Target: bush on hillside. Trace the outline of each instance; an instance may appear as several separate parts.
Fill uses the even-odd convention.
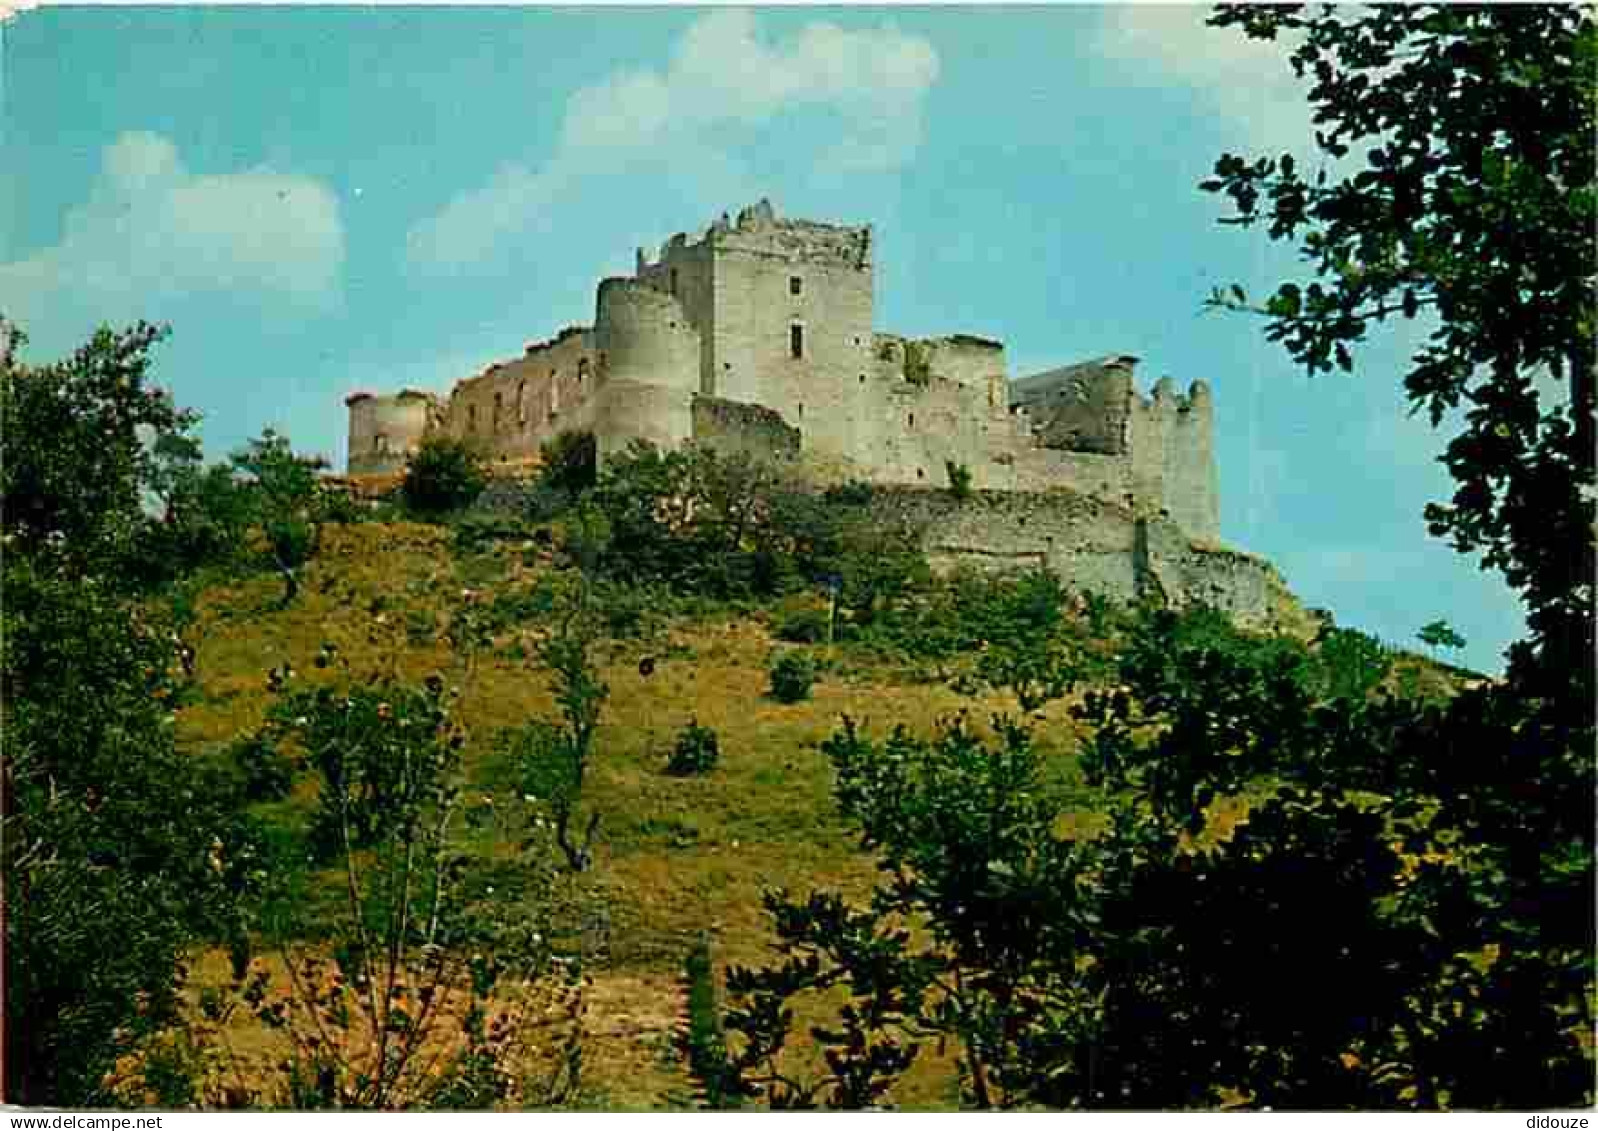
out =
[[[571,501],[596,484],[598,479],[597,442],[592,431],[563,431],[541,446],[541,466],[539,485]]]
[[[787,704],[796,703],[809,698],[816,671],[814,663],[808,656],[795,652],[788,652],[776,658],[769,669],[771,694],[777,701]]]
[[[435,517],[465,508],[475,501],[487,485],[487,474],[481,455],[473,444],[465,440],[444,436],[427,437],[408,459],[401,492],[406,505],[418,515]]]
[[[698,724],[695,718],[679,733],[668,761],[667,772],[675,776],[696,776],[709,773],[719,761],[719,741],[715,729]]]

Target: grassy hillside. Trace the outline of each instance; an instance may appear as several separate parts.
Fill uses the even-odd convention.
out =
[[[628,1106],[656,1105],[687,1086],[669,1042],[680,1007],[679,970],[693,939],[707,931],[719,962],[754,963],[768,957],[770,933],[760,903],[762,890],[828,888],[860,896],[875,870],[843,825],[831,796],[832,773],[818,747],[846,714],[882,730],[897,722],[928,733],[939,718],[966,710],[979,720],[1016,706],[1005,694],[963,694],[853,646],[812,646],[824,667],[809,700],[783,705],[768,695],[771,656],[800,647],[773,639],[769,610],[722,609],[693,616],[652,616],[638,635],[607,644],[600,669],[610,689],[584,800],[603,815],[593,869],[550,879],[521,846],[527,823],[514,775],[494,741],[502,730],[554,712],[547,674],[523,656],[548,618],[495,612],[493,642],[464,664],[441,634],[462,602],[502,610],[554,572],[549,554],[535,542],[510,541],[463,552],[448,528],[415,524],[329,526],[295,603],[280,609],[281,584],[268,574],[206,588],[195,601],[196,686],[178,715],[179,741],[194,757],[223,757],[229,743],[261,726],[274,697],[266,685],[269,668],[291,667],[295,682],[313,685],[336,678],[314,664],[324,643],[336,644],[356,675],[393,673],[413,684],[438,671],[460,689],[459,714],[469,733],[462,760],[469,795],[504,818],[469,833],[470,868],[460,887],[468,898],[505,916],[549,910],[570,945],[587,952],[594,981],[590,1001],[587,1085],[597,1101]],[[722,752],[718,766],[703,777],[674,777],[663,772],[672,741],[691,719],[716,730]],[[287,886],[309,933],[337,917],[343,873],[313,870]],[[1040,740],[1071,775],[1069,700],[1037,712]],[[307,775],[287,800],[258,806],[258,814],[286,829],[302,827],[316,788]],[[934,1071],[917,1074],[923,1102],[947,1102],[950,1082]],[[221,978],[227,964],[212,954],[196,968],[200,980]]]

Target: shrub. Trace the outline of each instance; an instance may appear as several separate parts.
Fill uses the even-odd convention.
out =
[[[770,669],[771,695],[781,703],[796,703],[809,697],[816,673],[813,661],[807,656],[794,652],[780,655],[772,664]]]
[[[874,487],[870,482],[858,480],[850,480],[844,483],[830,487],[824,492],[824,499],[830,505],[853,507],[863,507],[869,505],[874,496]]]
[[[604,701],[610,688],[599,678],[591,653],[599,637],[592,618],[580,604],[567,609],[558,631],[540,644],[538,659],[553,677],[555,699],[561,713],[558,723],[538,718],[500,736],[502,749],[520,777],[522,793],[550,814],[556,843],[572,873],[586,870],[592,862],[592,847],[601,818],[599,810],[588,811],[586,825],[579,816],[583,786]]]
[[[714,768],[719,758],[719,744],[717,735],[713,728],[702,726],[694,719],[678,735],[667,765],[667,772],[675,776],[696,776],[705,774]]]
[[[307,754],[322,784],[309,835],[312,849],[320,860],[333,859],[347,847],[372,847],[387,838],[427,787],[433,761],[452,758],[460,740],[458,734],[446,733],[443,682],[435,677],[424,691],[388,682],[353,688],[339,695],[327,687],[289,692],[274,707],[260,741],[274,748],[289,740]]]
[[[788,642],[806,644],[821,643],[827,639],[828,615],[826,611],[807,606],[780,612],[773,632],[777,638]]]
[[[401,491],[407,506],[419,514],[434,516],[464,508],[476,500],[487,484],[487,474],[480,455],[470,442],[450,437],[437,436],[424,439],[415,453],[408,459]]]
[[[1392,664],[1392,654],[1378,639],[1356,630],[1333,627],[1325,633],[1316,644],[1316,667],[1321,685],[1327,695],[1332,698],[1362,701],[1384,680]]]
[[[596,484],[598,476],[597,463],[597,445],[594,433],[587,431],[562,432],[541,446],[541,462],[540,485],[562,495],[570,501]]]
[[[288,795],[292,787],[296,769],[295,762],[272,742],[258,734],[246,736],[231,744],[227,752],[230,770],[235,774],[243,799],[253,802],[280,800]]]
[[[320,456],[297,454],[287,438],[269,428],[229,458],[233,469],[243,477],[254,515],[266,539],[272,564],[285,580],[284,607],[293,602],[299,590],[299,572],[317,552],[322,493],[317,476],[327,463]]]
[[[945,462],[946,473],[948,477],[951,495],[958,501],[964,501],[971,496],[972,486],[972,474],[968,466],[949,460]]]
[[[498,514],[473,513],[462,517],[453,524],[453,549],[456,554],[472,554],[491,550],[500,543],[525,541],[528,536],[528,529],[519,520]]]
[[[686,1011],[685,1023],[678,1034],[679,1046],[685,1055],[690,1072],[700,1086],[703,1105],[713,1111],[736,1107],[743,1092],[740,1081],[729,1060],[717,997],[709,940],[702,936],[694,944],[685,959],[683,982]]]

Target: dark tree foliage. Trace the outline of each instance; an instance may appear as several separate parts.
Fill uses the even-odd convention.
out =
[[[769,899],[782,961],[765,969],[728,972],[730,1057],[744,1089],[775,1106],[874,1103],[928,1039],[957,1043],[967,1101],[982,1107],[1195,1108],[1227,1104],[1292,1109],[1537,1108],[1591,1103],[1591,831],[1568,826],[1563,804],[1514,776],[1546,739],[1511,699],[1487,689],[1459,694],[1446,710],[1393,697],[1331,698],[1317,657],[1292,641],[1241,634],[1216,613],[1150,611],[1129,628],[1115,688],[1090,692],[1076,713],[1091,729],[1080,756],[1095,815],[1083,825],[1084,798],[1052,780],[1028,731],[999,720],[990,739],[960,724],[925,742],[901,730],[879,745],[848,724],[823,747],[837,770],[836,798],[882,867],[883,881],[862,906],[828,893]],[[831,1073],[805,1080],[786,1053],[798,999],[820,994],[838,1011],[839,1027],[816,1027]],[[1570,782],[1549,778],[1551,796]]]
[[[432,436],[425,439],[407,461],[401,492],[406,505],[420,515],[437,517],[468,506],[480,496],[488,481],[482,458],[476,447],[468,441],[446,436]]]
[[[1591,9],[1579,6],[1387,6],[1349,11],[1296,6],[1221,8],[1210,21],[1268,41],[1287,34],[1294,68],[1310,79],[1318,148],[1332,163],[1310,177],[1290,159],[1222,157],[1204,188],[1230,197],[1238,224],[1267,223],[1271,237],[1296,243],[1315,281],[1283,283],[1264,305],[1269,334],[1313,372],[1354,367],[1352,349],[1380,322],[1427,313],[1433,329],[1403,379],[1413,405],[1459,425],[1442,458],[1458,485],[1452,501],[1426,509],[1431,530],[1503,574],[1525,603],[1529,636],[1510,648],[1507,681],[1459,696],[1440,713],[1389,727],[1375,789],[1398,801],[1411,791],[1435,798],[1485,869],[1460,900],[1477,918],[1442,921],[1501,953],[1483,975],[1475,1045],[1447,1026],[1418,1022],[1414,1055],[1447,1080],[1453,1102],[1528,1106],[1591,1101],[1591,1060],[1576,1057],[1563,1035],[1572,1014],[1590,1026],[1594,916],[1594,289],[1598,274],[1595,222],[1595,26]],[[1502,1062],[1520,1084],[1493,1083],[1484,1066],[1497,1053]],[[1247,305],[1236,289],[1220,305]]]
[[[167,392],[149,384],[150,351],[165,335],[165,329],[143,323],[126,330],[100,329],[89,342],[64,361],[36,366],[24,364],[16,355],[26,338],[0,319],[0,432],[5,438],[5,459],[0,464],[0,519],[12,550],[49,553],[76,571],[132,565],[148,520],[142,509],[141,493],[156,486],[154,442],[182,437],[198,419],[194,413],[176,408]],[[108,578],[122,576],[122,568],[107,569]]]
[[[541,461],[540,478],[543,485],[573,501],[584,491],[594,486],[598,482],[597,439],[591,431],[562,432],[541,446]]]
[[[204,466],[202,449],[197,439],[179,433],[159,436],[151,447],[155,463],[150,488],[160,502],[160,514],[147,531],[138,568],[151,583],[172,582],[207,566],[243,565],[246,561],[247,533],[258,517],[258,502],[231,462]]]
[[[1451,418],[1462,426],[1441,457],[1458,484],[1453,500],[1426,509],[1431,530],[1501,572],[1525,600],[1531,634],[1512,667],[1528,679],[1532,664],[1588,709],[1592,696],[1594,544],[1594,289],[1598,276],[1594,175],[1598,152],[1593,73],[1598,61],[1592,10],[1581,5],[1405,5],[1350,10],[1333,6],[1223,6],[1209,21],[1266,41],[1287,38],[1294,72],[1309,79],[1321,168],[1304,170],[1289,156],[1250,159],[1225,154],[1202,188],[1228,196],[1236,211],[1225,223],[1267,226],[1271,239],[1295,242],[1313,278],[1283,283],[1263,305],[1270,336],[1313,373],[1354,368],[1353,347],[1383,322],[1426,314],[1434,327],[1403,378],[1409,399],[1438,423]],[[1220,305],[1246,306],[1240,288],[1214,298]]]
[[[298,595],[300,570],[317,552],[324,499],[318,475],[327,466],[324,458],[296,453],[288,439],[269,428],[230,458],[234,471],[243,477],[251,504],[250,513],[265,538],[272,564],[284,580],[285,588],[282,604],[287,607]]]
[[[794,583],[818,585],[835,578],[841,586],[841,601],[858,621],[868,621],[887,602],[926,575],[926,567],[909,531],[888,530],[872,520],[859,496],[829,498],[783,478],[776,467],[743,454],[728,455],[701,446],[666,453],[640,440],[610,461],[569,526],[567,549],[591,572],[618,579],[661,583],[683,592],[722,598],[767,597]]]
[[[233,930],[232,901],[244,883],[247,853],[226,801],[173,746],[172,702],[181,678],[168,627],[131,606],[98,574],[72,576],[13,552],[5,563],[3,836],[5,953],[6,1098],[13,1103],[78,1105],[96,1101],[100,1077],[129,1042],[171,1017],[184,951],[194,939]]]
[[[1403,700],[1325,700],[1305,656],[1275,644],[1189,632],[1180,618],[1161,612],[1137,631],[1122,665],[1122,690],[1091,695],[1080,715],[1095,728],[1083,760],[1091,780],[1146,812],[1130,840],[1120,830],[1103,845],[1116,863],[1101,897],[1105,972],[1112,980],[1098,1040],[1112,1069],[1100,1089],[1150,1107],[1200,1103],[1220,1085],[1274,1107],[1540,1107],[1591,1103],[1593,1066],[1581,1042],[1591,1023],[1591,832],[1562,823],[1573,782],[1550,771],[1541,788],[1517,779],[1517,770],[1537,765],[1545,738],[1513,700],[1491,689],[1462,693],[1445,710]]]
[[[143,324],[126,331],[101,330],[69,359],[40,367],[21,364],[10,333],[0,352],[0,426],[6,441],[3,482],[5,632],[0,637],[0,695],[5,705],[0,843],[4,866],[6,1100],[30,1104],[89,1104],[100,1098],[100,1078],[126,1044],[170,1016],[185,949],[200,935],[213,938],[237,930],[235,898],[249,871],[243,831],[223,790],[214,789],[173,744],[173,702],[186,678],[171,622],[129,596],[152,523],[142,508],[142,494],[160,487],[155,448],[182,439],[195,418],[148,384],[149,350],[163,332]]]

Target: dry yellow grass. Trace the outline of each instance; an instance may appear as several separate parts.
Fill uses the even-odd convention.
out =
[[[746,619],[675,625],[662,640],[618,644],[604,656],[602,671],[610,689],[583,800],[604,815],[593,870],[563,882],[562,900],[572,907],[603,909],[607,932],[605,959],[591,968],[587,1083],[596,1102],[617,1107],[659,1106],[691,1088],[670,1047],[670,1031],[681,1007],[677,975],[688,947],[701,931],[710,933],[717,962],[752,964],[770,958],[771,935],[760,903],[763,890],[829,888],[862,897],[876,871],[839,816],[831,797],[831,770],[819,746],[847,714],[882,735],[896,722],[927,734],[939,719],[965,709],[977,722],[1014,705],[999,697],[965,697],[940,684],[908,683],[856,656],[818,680],[809,701],[783,705],[767,697],[769,657],[782,648],[758,622]],[[458,711],[469,732],[462,765],[473,789],[504,796],[495,765],[495,735],[554,710],[545,674],[504,654],[517,632],[510,631],[466,670],[438,637],[447,610],[467,588],[486,595],[533,581],[543,569],[533,548],[508,546],[463,560],[451,553],[448,532],[425,525],[330,526],[293,607],[277,609],[281,583],[266,575],[205,591],[198,603],[198,697],[179,716],[179,740],[199,755],[259,726],[271,704],[267,670],[287,663],[304,684],[335,678],[312,663],[323,642],[335,642],[358,678],[381,672],[416,682],[438,670],[462,690]],[[672,740],[692,718],[718,732],[722,757],[714,772],[699,778],[674,778],[662,772]],[[954,1099],[952,1061],[929,1054],[896,1092],[898,1102],[919,1106],[949,1105]],[[477,833],[469,846],[479,860],[509,875],[522,859],[512,829]],[[1054,703],[1039,734],[1062,747],[1074,741],[1067,703]],[[220,977],[213,954],[200,965],[197,979]],[[641,675],[638,660],[645,652],[658,659],[652,675]]]

